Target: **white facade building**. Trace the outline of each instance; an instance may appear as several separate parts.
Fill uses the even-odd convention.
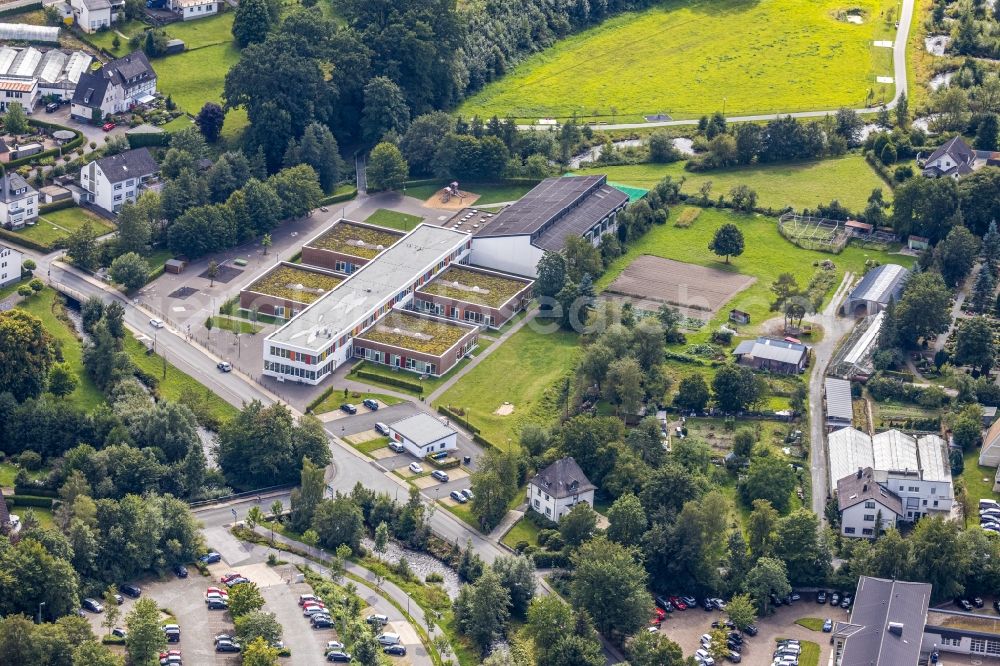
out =
[[[843,536],[875,538],[880,516],[881,518],[881,531],[894,527],[902,516],[902,503],[899,496],[877,483],[873,470],[869,467],[839,480],[837,484],[837,496],[841,519],[840,531]]]
[[[528,482],[527,499],[529,508],[543,515],[556,523],[578,503],[585,502],[593,506],[596,487],[592,484],[572,457],[567,457],[556,461],[540,472]]]
[[[117,213],[125,202],[135,202],[140,191],[140,186],[152,178],[158,172],[158,165],[147,148],[143,147],[93,161],[85,165],[80,171],[80,186],[86,194],[86,200],[107,211]]]
[[[218,12],[218,3],[214,0],[170,0],[169,5],[170,9],[180,15],[184,21],[208,17],[214,15]]]
[[[75,22],[84,32],[93,33],[104,27],[109,27],[118,17],[118,13],[109,0],[69,0],[70,5]]]
[[[124,112],[136,105],[152,101],[156,92],[157,76],[145,54],[139,50],[118,59],[111,61],[95,72],[85,72],[79,76],[72,99],[71,117],[88,123],[94,119],[96,111],[101,117]]]
[[[19,251],[4,245],[0,245],[0,287],[20,280],[21,276],[23,254]]]
[[[27,113],[32,113],[39,97],[38,80],[33,77],[9,76],[1,76],[0,81],[0,111],[5,112],[12,103],[20,104]]]
[[[457,449],[457,432],[432,416],[424,413],[419,413],[388,425],[390,439],[401,444],[410,454],[420,458]]]
[[[38,215],[39,199],[37,191],[29,185],[25,179],[16,173],[8,173],[0,177],[0,225],[8,229],[16,230],[37,222]]]

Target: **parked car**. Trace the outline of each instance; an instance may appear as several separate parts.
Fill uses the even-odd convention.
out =
[[[178,665],[182,664],[182,658],[180,650],[170,650],[165,652],[161,652],[159,656],[159,662],[161,666],[174,665]]]
[[[458,491],[454,490],[449,493],[450,498],[456,502],[460,504],[464,504],[468,501],[464,495]]]
[[[298,603],[299,606],[303,606],[306,602],[313,601],[320,601],[319,598],[312,594],[304,594],[300,595],[299,594]]]
[[[377,411],[379,408],[378,402],[376,400],[368,398],[370,399],[364,399],[362,404],[371,411]]]
[[[960,607],[963,610],[967,612],[972,610],[972,604],[967,600],[963,598],[956,598],[954,601],[955,605]]]
[[[225,584],[230,588],[231,588],[237,585],[250,582],[248,578],[242,577],[239,577],[228,580]]]
[[[751,624],[744,629],[744,633],[751,636],[756,636],[760,630],[756,626]]]
[[[328,641],[326,645],[326,651],[335,650],[342,650],[346,647],[342,642],[336,641]]]
[[[697,605],[697,601],[694,597],[688,596],[682,596],[681,599],[687,606],[687,607],[692,608]]]
[[[221,561],[221,555],[216,552],[209,552],[199,557],[199,561],[205,564],[210,564],[217,563]]]
[[[712,598],[708,600],[710,600],[714,608],[718,610],[725,610],[726,606],[725,602],[720,598]]]
[[[381,422],[377,422],[374,427],[375,431],[381,435],[385,436],[389,436],[389,429],[386,424]]]
[[[468,500],[470,501],[474,499],[474,495],[470,488],[465,488],[460,491],[463,496]]]
[[[318,614],[329,614],[326,608],[321,606],[305,606],[303,612],[303,617],[309,617]]]
[[[400,635],[393,633],[387,632],[377,635],[376,639],[382,646],[400,644]]]
[[[123,639],[127,637],[127,632],[124,628],[120,627],[116,627],[112,629],[112,635]]]
[[[95,599],[91,598],[84,598],[82,604],[83,608],[94,613],[102,613],[104,609],[103,605]]]
[[[449,477],[447,473],[441,470],[434,470],[431,474],[431,476],[440,482],[445,483],[449,481]]]
[[[997,613],[1000,613],[1000,600],[994,600],[993,605],[993,606]]]
[[[60,108],[60,104],[57,102],[51,102],[45,105],[45,109],[46,113],[53,113]]]
[[[389,619],[386,615],[380,614],[371,614],[366,617],[365,620],[368,624],[375,625],[384,626],[389,623]]]
[[[972,601],[973,605],[977,608],[983,608],[984,606],[984,602],[982,598],[977,596],[972,599]]]
[[[174,571],[175,575],[179,578],[187,578],[189,574],[188,569],[183,565],[178,564],[174,567]]]
[[[828,633],[832,632],[832,628],[833,624],[832,619],[828,618],[824,621],[822,628],[822,632]]]
[[[176,643],[180,642],[181,634],[179,628],[174,630],[166,630],[164,631],[167,643]]]
[[[415,474],[422,474],[423,472],[422,466],[416,462],[411,462],[408,467],[411,472]]]
[[[393,451],[397,453],[402,453],[406,450],[403,444],[394,440],[389,440],[388,447]]]
[[[667,597],[660,595],[654,596],[654,604],[658,607],[668,612],[672,612],[673,606]]]
[[[350,654],[342,651],[336,650],[338,651],[332,651],[327,654],[326,659],[328,662],[349,663],[352,658]]]
[[[741,659],[741,655],[738,651],[732,650],[726,656],[727,660],[733,663],[741,663],[742,657]]]
[[[706,598],[702,600],[702,606],[704,611],[709,612],[715,610],[714,604],[710,598]]]
[[[159,319],[154,318],[149,320],[149,324],[154,328],[160,329],[166,327],[163,321]]]
[[[348,414],[353,415],[357,413],[357,408],[353,404],[345,403],[340,406],[340,410]]]
[[[222,641],[228,641],[232,642],[236,640],[235,636],[225,633],[215,635],[214,639],[215,643]]]
[[[232,372],[232,365],[228,362],[222,361],[217,364],[217,368],[222,372]]]
[[[226,610],[228,607],[228,603],[223,600],[212,599],[207,602],[207,610]]]
[[[127,583],[119,585],[119,591],[124,594],[130,597],[135,598],[139,598],[141,595],[141,588],[135,584]]]
[[[383,648],[383,653],[394,656],[404,656],[407,654],[406,647],[402,645],[395,645],[387,646]]]
[[[108,132],[116,128],[116,124],[112,122],[107,122],[109,123],[105,123],[102,127],[103,131]]]
[[[332,620],[329,616],[325,617],[316,617],[314,616],[311,620],[312,627],[315,629],[324,629],[331,628],[333,625]]]
[[[671,603],[677,610],[682,611],[687,610],[687,605],[678,597],[670,597],[669,599]]]
[[[825,604],[827,600],[827,593],[824,591],[818,591],[816,601],[820,604]]]
[[[833,592],[830,596],[830,606],[838,606],[840,602],[840,596],[838,592]]]
[[[233,579],[242,577],[242,574],[235,572],[227,572],[220,577],[220,583],[226,583]]]
[[[242,647],[237,643],[230,641],[220,641],[215,644],[215,652],[239,653]]]

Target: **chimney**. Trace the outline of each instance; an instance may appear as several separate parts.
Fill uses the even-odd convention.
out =
[[[856,478],[860,479],[862,478],[863,470],[860,466],[857,471],[857,476]]]
[[[888,622],[888,631],[893,634],[897,636],[902,636],[904,624],[900,622]]]

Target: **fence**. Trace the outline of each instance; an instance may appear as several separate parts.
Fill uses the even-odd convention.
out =
[[[851,235],[845,227],[843,221],[801,215],[793,213],[785,213],[778,218],[778,232],[791,242],[802,248],[839,254],[845,247]]]

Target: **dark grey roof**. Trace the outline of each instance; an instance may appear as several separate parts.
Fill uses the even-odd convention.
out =
[[[919,661],[922,639],[932,588],[931,584],[888,580],[863,576],[859,580],[848,627],[840,624],[837,629],[846,639],[840,666],[905,665],[916,665]],[[889,627],[898,628],[898,632]]]
[[[518,201],[502,211],[475,235],[482,237],[515,236],[530,235],[533,245],[546,250],[559,251],[563,249],[567,237],[571,235],[582,235],[607,215],[627,204],[629,195],[606,184],[606,177],[602,175],[588,176],[560,177],[545,179]]]
[[[5,203],[17,200],[27,196],[28,192],[35,192],[23,177],[16,173],[6,173],[0,180],[0,201]],[[27,191],[19,195],[14,193],[18,190],[25,190]]]
[[[566,457],[556,461],[540,472],[530,482],[557,499],[572,496],[592,490],[596,490],[596,486],[591,483],[582,470],[572,457]]]
[[[795,343],[780,339],[765,337],[759,337],[755,340],[742,341],[733,352],[734,356],[748,355],[757,358],[792,364],[798,364],[802,359],[803,355],[808,352],[808,347],[800,343]]]
[[[886,306],[890,299],[898,300],[902,291],[904,283],[909,274],[908,270],[902,266],[895,264],[884,264],[868,271],[858,285],[850,293],[847,301],[855,301],[859,300],[872,301]]]
[[[156,79],[156,74],[143,50],[138,50],[106,64],[102,69],[103,75],[113,81],[118,85],[129,87],[143,82],[149,79]]]
[[[839,510],[843,511],[851,507],[866,501],[873,500],[879,502],[900,516],[903,515],[901,498],[893,492],[878,484],[874,477],[874,469],[868,467],[854,474],[845,477],[837,481],[837,495]]]
[[[5,527],[10,524],[10,516],[2,491],[0,491],[0,532]]]
[[[85,72],[81,74],[75,89],[72,101],[73,104],[83,106],[90,108],[97,108],[101,106],[110,81],[99,72]]]
[[[826,401],[828,418],[834,418],[846,421],[850,423],[853,419],[853,408],[850,382],[845,380],[831,377],[827,377],[825,381]]]
[[[941,146],[931,154],[927,161],[929,163],[945,155],[950,156],[957,164],[964,165],[971,164],[975,158],[975,153],[960,136],[956,136]]]
[[[138,149],[129,150],[122,153],[97,160],[97,165],[112,184],[133,178],[152,175],[157,172],[159,168],[148,148],[143,147]]]

